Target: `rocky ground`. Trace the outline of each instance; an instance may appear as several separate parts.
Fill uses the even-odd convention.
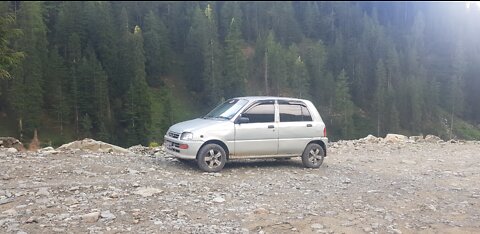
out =
[[[302,166],[300,159],[284,160],[264,160],[240,161],[228,163],[221,173],[203,173],[193,164],[184,164],[157,149],[134,147],[129,150],[135,153],[97,152],[45,149],[40,152],[16,152],[12,149],[0,149],[0,233],[121,233],[125,232],[142,233],[396,233],[480,233],[480,142],[419,143],[414,140],[368,138],[361,140],[330,143],[329,154],[320,169],[307,169]]]

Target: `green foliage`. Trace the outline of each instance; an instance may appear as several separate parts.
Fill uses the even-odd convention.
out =
[[[81,122],[81,127],[80,129],[81,133],[81,137],[84,138],[91,138],[92,133],[91,132],[93,127],[91,118],[90,117],[88,114],[86,114],[82,117]]]
[[[147,15],[145,19],[144,48],[145,52],[146,64],[146,68],[147,78],[149,85],[154,86],[158,86],[160,82],[160,75],[166,74],[169,70],[172,53],[169,46],[169,41],[167,35],[167,30],[164,24],[160,18],[151,11]]]
[[[24,60],[14,69],[12,73],[15,78],[12,82],[12,87],[10,90],[10,102],[14,109],[19,125],[20,138],[24,138],[24,132],[27,138],[33,136],[33,130],[40,125],[40,116],[42,112],[43,99],[42,80],[44,72],[44,64],[46,61],[47,52],[46,27],[43,21],[41,6],[39,2],[22,2],[21,7],[17,15],[17,24],[18,28],[24,31],[24,36],[17,40],[15,51],[24,51],[26,55]]]
[[[445,138],[456,137],[471,139],[478,137],[475,125],[480,123],[479,89],[480,55],[477,44],[480,32],[476,27],[480,21],[480,15],[461,7],[436,7],[432,4],[398,3],[385,7],[384,3],[332,2],[140,2],[1,2],[0,7],[0,113],[13,128],[4,129],[28,141],[34,128],[40,129],[40,137],[49,138],[44,144],[57,144],[86,135],[109,142],[124,145],[163,141],[164,133],[171,124],[197,116],[227,97],[249,95],[279,95],[311,99],[315,103],[327,124],[331,139],[361,137],[369,133],[438,134]]]
[[[225,96],[227,98],[242,96],[245,94],[245,87],[247,72],[246,59],[242,52],[242,47],[243,43],[240,30],[240,19],[232,17],[230,23],[228,34],[225,40],[225,69],[223,81],[224,84]]]
[[[58,53],[56,49],[51,49],[48,60],[49,62],[46,68],[46,72],[43,83],[45,92],[44,98],[45,108],[52,115],[50,116],[57,120],[60,127],[60,134],[63,135],[63,126],[67,121],[71,113],[69,109],[67,84],[68,78],[68,70],[64,63],[64,61]]]
[[[352,134],[353,130],[353,110],[354,106],[351,100],[350,90],[348,83],[348,78],[343,69],[338,76],[336,82],[335,94],[334,119],[336,127],[340,129],[340,134],[341,138],[348,138]]]
[[[200,93],[203,92],[204,88],[203,76],[205,68],[204,61],[204,55],[206,52],[208,43],[207,26],[208,22],[206,17],[198,5],[197,5],[194,10],[191,22],[192,23],[188,31],[186,42],[185,55],[185,63],[187,68],[186,71],[186,78],[188,82],[188,86],[190,90]]]
[[[133,145],[139,143],[146,145],[151,123],[151,102],[146,81],[145,68],[145,59],[143,49],[143,41],[141,29],[136,25],[134,32],[130,36],[130,40],[132,52],[133,53],[131,58],[132,62],[132,68],[134,72],[134,76],[130,83],[130,87],[126,95],[125,111],[126,109],[127,138],[126,145]]]
[[[11,43],[14,39],[19,37],[21,33],[21,30],[13,28],[15,21],[13,16],[7,12],[1,12],[0,19],[0,79],[6,79],[11,78],[10,69],[18,64],[24,57],[24,53],[16,50],[12,48]],[[3,1],[1,4],[5,4]]]

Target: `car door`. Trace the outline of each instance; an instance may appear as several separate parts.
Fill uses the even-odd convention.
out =
[[[303,102],[299,101],[278,100],[279,116],[279,123],[278,127],[279,139],[279,145],[278,154],[285,155],[293,154],[297,155],[301,154],[306,146],[311,140],[313,138],[320,135],[319,129],[316,123],[312,121],[312,117],[306,106]]]
[[[278,130],[277,132],[278,125],[275,121],[275,100],[267,100],[263,101],[258,101],[244,111],[240,116],[249,118],[249,123],[235,123],[235,139],[234,156],[252,156],[273,155],[277,155],[278,145]]]

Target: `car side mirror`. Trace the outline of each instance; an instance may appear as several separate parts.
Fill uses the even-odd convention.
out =
[[[236,122],[237,124],[248,123],[249,123],[249,119],[248,117],[244,117],[242,116],[238,118]]]

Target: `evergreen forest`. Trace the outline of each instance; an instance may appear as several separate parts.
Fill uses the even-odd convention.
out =
[[[42,144],[56,146],[77,139],[88,137],[123,146],[161,144],[166,131],[171,124],[202,116],[226,99],[239,96],[256,95],[287,96],[308,99],[315,104],[327,125],[330,140],[359,138],[371,134],[381,137],[390,132],[407,135],[434,134],[446,139],[480,139],[480,4],[459,2],[160,2],[44,1],[40,2],[0,1],[0,136],[13,136],[28,144],[36,130]]]

